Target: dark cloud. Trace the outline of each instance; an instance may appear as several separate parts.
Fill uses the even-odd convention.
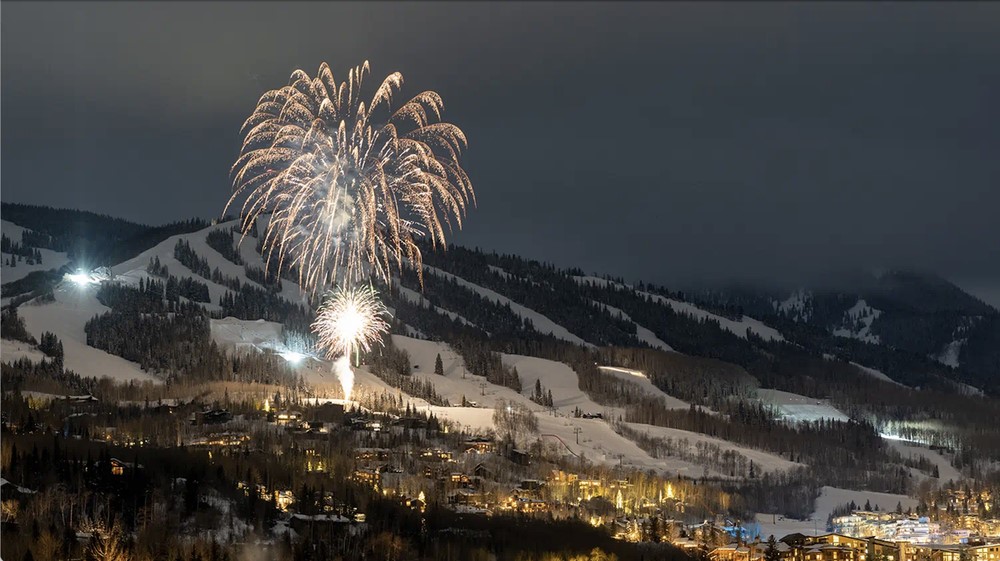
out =
[[[466,162],[480,201],[455,241],[584,268],[671,283],[739,278],[786,279],[820,275],[848,267],[920,267],[981,287],[1000,286],[1000,33],[1000,5],[989,3],[549,3],[103,3],[4,3],[2,23],[2,176],[4,200],[85,208],[153,223],[220,212],[228,193],[227,172],[237,148],[237,128],[262,91],[282,84],[295,67],[311,72],[325,59],[340,73],[368,57],[376,75],[399,69],[406,77],[405,94],[435,88],[446,100],[446,117],[462,126],[472,142]]]

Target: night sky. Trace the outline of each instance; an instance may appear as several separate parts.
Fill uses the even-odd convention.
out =
[[[445,119],[461,126],[471,142],[464,163],[480,201],[454,242],[586,269],[670,284],[732,280],[798,281],[849,268],[902,267],[934,271],[1000,305],[1000,3],[840,3],[709,4],[655,3],[267,3],[4,2],[2,6],[2,200],[85,209],[153,224],[195,216],[218,217],[229,194],[228,170],[238,152],[240,126],[262,92],[283,85],[296,67],[313,74],[321,61],[329,62],[339,80],[364,59],[371,60],[373,85],[392,70],[404,73],[403,97],[433,88],[445,99]]]

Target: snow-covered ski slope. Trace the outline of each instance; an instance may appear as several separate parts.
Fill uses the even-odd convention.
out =
[[[893,511],[898,504],[904,509],[917,507],[918,501],[904,495],[851,490],[827,486],[823,486],[814,504],[814,511],[809,519],[803,520],[792,519],[776,514],[758,513],[754,522],[747,526],[752,535],[759,535],[764,541],[772,534],[778,539],[792,533],[800,533],[804,535],[819,535],[827,533],[826,524],[831,513],[838,507],[848,504],[852,501],[857,505],[863,506],[867,501],[873,508],[877,505],[881,511]]]
[[[626,423],[631,427],[652,437],[672,440],[676,443],[686,442],[691,449],[696,449],[701,445],[716,445],[723,451],[733,451],[753,461],[756,468],[760,473],[781,471],[804,466],[804,464],[788,460],[774,454],[740,446],[724,440],[712,437],[699,433],[678,429],[635,423]]]
[[[276,322],[266,321],[262,319],[254,320],[242,320],[231,317],[220,319],[210,319],[211,336],[213,340],[223,348],[239,352],[254,350],[281,350],[282,336],[282,325]]]
[[[120,381],[134,380],[160,382],[157,377],[140,369],[138,364],[87,345],[84,325],[94,316],[111,310],[96,300],[97,285],[82,286],[64,281],[53,290],[55,301],[42,304],[33,301],[20,305],[17,312],[24,320],[28,331],[38,340],[45,331],[56,335],[63,345],[65,367],[84,377],[109,378]]]
[[[536,412],[540,426],[539,437],[569,454],[580,455],[601,463],[631,465],[666,473],[679,473],[695,477],[705,474],[705,467],[677,458],[655,458],[615,431],[611,423],[623,413],[621,409],[598,404],[580,389],[577,374],[566,364],[528,356],[503,354],[504,363],[517,369],[524,389],[520,392],[486,382],[484,378],[466,370],[460,357],[446,344],[393,335],[393,343],[410,354],[413,376],[430,381],[437,393],[453,407],[433,406],[418,398],[406,397],[413,405],[433,411],[438,416],[483,431],[493,428],[492,409],[499,398],[520,404]],[[119,379],[157,379],[132,363],[87,346],[82,324],[108,309],[94,299],[95,286],[81,287],[65,283],[58,288],[54,303],[21,306],[21,311],[36,338],[43,331],[52,331],[64,341],[67,366],[85,376],[109,376]],[[230,230],[236,223],[231,221],[195,232],[173,236],[113,268],[118,281],[132,284],[147,276],[146,267],[154,257],[175,276],[192,278],[208,285],[212,303],[205,307],[218,311],[218,302],[228,289],[196,274],[174,258],[174,247],[181,238],[214,269],[218,268],[222,274],[250,283],[243,266],[232,263],[207,244],[206,236],[210,230]],[[283,350],[281,327],[278,323],[227,318],[212,321],[212,337],[226,348],[237,350]],[[521,317],[530,320],[536,329],[576,344],[591,346],[551,319],[493,291],[432,267],[426,267],[427,273],[451,279],[489,300],[507,305]],[[653,300],[699,317],[712,317],[738,335],[745,336],[747,328],[765,338],[780,339],[779,333],[746,317],[735,323],[676,300],[650,295]],[[685,408],[690,405],[657,389],[642,373],[609,365],[603,371],[633,383],[651,395],[662,398],[668,408]],[[328,362],[309,358],[298,366],[308,384],[328,386],[333,393],[339,384]],[[794,467],[792,463],[769,454],[725,443],[726,449],[744,453],[764,470]],[[356,369],[355,396],[374,391],[399,394],[363,367]],[[264,267],[263,259],[255,252],[256,239],[248,238],[238,247],[242,258],[249,266]],[[437,312],[470,324],[460,315],[434,305],[417,292],[400,287],[401,297],[433,307]],[[554,408],[543,407],[528,399],[537,382],[553,396]],[[302,293],[295,283],[282,280],[281,296],[291,302],[302,303]],[[652,346],[667,350],[670,346],[639,325],[640,337]],[[433,373],[435,358],[440,354],[444,367],[444,377]],[[601,413],[605,419],[574,418],[576,409],[589,414]],[[17,349],[5,343],[5,354],[24,354],[31,350]],[[458,407],[464,399],[478,407]],[[611,313],[626,314],[603,304]]]
[[[228,260],[207,244],[206,239],[208,233],[213,230],[228,230],[237,225],[237,221],[228,221],[194,232],[172,236],[135,257],[111,268],[116,276],[128,279],[136,279],[146,274],[147,267],[151,259],[158,258],[161,264],[167,266],[169,274],[182,278],[191,278],[208,285],[212,305],[217,309],[218,302],[229,289],[193,272],[174,258],[174,248],[179,240],[185,240],[197,255],[207,260],[211,269],[218,268],[223,275],[238,278],[240,282],[258,286],[246,276],[244,265],[237,265]],[[241,257],[247,265],[264,268],[264,260],[255,250],[256,238],[245,238],[239,247]],[[303,293],[295,283],[281,278],[282,289],[278,295],[292,303],[303,303]],[[233,235],[234,242],[239,240],[239,235]]]
[[[886,439],[887,443],[905,457],[921,457],[925,458],[938,468],[939,481],[943,482],[952,481],[958,481],[962,479],[962,475],[947,458],[940,453],[925,446],[914,443],[891,439]]]
[[[784,337],[775,329],[758,320],[745,315],[736,321],[707,311],[687,302],[680,301],[657,294],[638,290],[631,286],[592,276],[574,276],[573,278],[577,283],[605,287],[610,285],[618,288],[632,290],[637,294],[647,298],[654,302],[670,307],[676,313],[683,314],[698,320],[710,320],[718,322],[720,327],[742,338],[746,338],[748,330],[755,335],[770,341],[785,341]]]
[[[808,422],[826,419],[844,421],[849,420],[848,416],[824,400],[778,390],[768,389],[762,389],[757,391],[759,397],[764,404],[775,408],[782,419],[792,422]]]
[[[418,305],[432,310],[439,314],[444,315],[454,320],[459,320],[463,325],[474,326],[476,325],[459,314],[435,305],[421,293],[405,287],[398,283],[393,287],[398,290],[399,296],[411,304]]]
[[[45,355],[34,346],[20,341],[4,339],[0,339],[0,356],[3,362],[9,363],[24,359],[37,363],[46,358]]]
[[[69,262],[67,254],[62,252],[57,252],[43,248],[38,249],[42,259],[41,263],[28,264],[23,258],[12,267],[8,265],[8,261],[14,257],[9,253],[0,253],[0,265],[0,284],[12,282],[19,280],[31,273],[37,271],[44,271],[52,269],[58,269]],[[11,239],[13,243],[21,244],[23,233],[30,230],[5,220],[0,220],[0,229],[4,235]]]
[[[437,393],[454,405],[461,404],[463,397],[478,407],[443,407],[418,404],[421,408],[476,431],[484,432],[493,429],[493,408],[499,399],[517,403],[534,410],[539,422],[539,438],[570,454],[583,456],[599,463],[628,465],[670,474],[682,474],[692,477],[700,477],[705,474],[705,467],[679,458],[654,458],[631,441],[615,432],[609,421],[616,419],[621,410],[597,404],[580,390],[576,373],[565,364],[540,358],[508,354],[502,354],[502,362],[517,369],[523,388],[520,393],[508,388],[491,384],[466,369],[461,358],[445,343],[426,341],[393,335],[393,344],[409,354],[414,377],[429,381]],[[788,468],[796,465],[771,454],[749,450],[755,463],[760,463],[763,470]],[[536,404],[528,397],[534,389],[536,380],[553,395],[554,407],[550,408]],[[665,397],[671,406],[687,407],[685,403],[661,392],[650,385],[648,391]],[[574,418],[573,411],[577,408],[587,413],[602,413],[606,419]],[[444,375],[433,374],[435,360],[441,356]],[[361,368],[357,384],[365,385],[367,378]],[[722,473],[708,470],[709,475],[725,477]],[[728,448],[738,452],[736,445],[725,443]],[[631,378],[646,379],[637,375],[625,374]],[[579,444],[575,430],[579,428]],[[689,433],[693,438],[700,435]]]
[[[639,340],[647,344],[651,347],[667,351],[675,351],[670,345],[660,339],[650,330],[634,321],[630,316],[620,309],[600,302],[593,302],[612,315],[634,324],[636,328],[636,335]]]
[[[667,409],[686,409],[690,407],[689,403],[679,399],[664,392],[659,388],[653,384],[651,380],[643,372],[636,370],[617,367],[605,366],[598,367],[602,372],[636,385],[648,394],[662,399]]]
[[[424,270],[429,273],[449,280],[453,279],[460,285],[474,292],[486,300],[503,305],[509,305],[512,312],[524,319],[530,320],[537,331],[544,334],[550,334],[557,338],[588,347],[595,346],[572,334],[569,330],[536,311],[526,307],[494,291],[431,266],[424,265]]]
[[[859,299],[850,309],[846,311],[843,318],[844,326],[833,331],[833,335],[837,336],[857,339],[868,343],[877,344],[881,342],[879,336],[871,333],[872,323],[880,316],[882,312],[868,305],[864,299]]]

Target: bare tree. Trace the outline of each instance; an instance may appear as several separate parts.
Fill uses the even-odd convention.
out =
[[[116,517],[110,524],[99,521],[86,521],[83,526],[92,534],[91,538],[86,549],[86,559],[93,561],[127,561],[128,557],[127,546],[125,542],[123,532],[120,522]]]

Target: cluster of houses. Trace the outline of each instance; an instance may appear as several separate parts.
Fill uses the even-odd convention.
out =
[[[874,537],[855,537],[832,532],[815,536],[807,536],[796,533],[784,536],[776,544],[777,554],[781,561],[1000,561],[1000,543],[971,540],[967,543],[946,544],[916,543],[884,540]],[[710,561],[765,561],[767,557],[768,543],[759,540],[749,543],[733,543],[712,549],[708,554]],[[676,545],[687,548],[697,546],[698,541],[687,539],[677,540]]]
[[[596,526],[609,527],[618,539],[633,541],[651,539],[649,522],[662,512],[685,513],[685,502],[674,495],[669,483],[658,492],[637,500],[628,480],[601,480],[556,470],[542,480],[518,478],[496,473],[502,457],[520,466],[532,463],[526,451],[499,448],[492,438],[451,436],[443,441],[414,440],[423,445],[388,447],[387,437],[416,433],[427,437],[433,428],[445,437],[448,428],[428,427],[428,418],[349,413],[337,402],[309,408],[308,418],[297,410],[267,410],[267,422],[298,439],[323,438],[334,430],[350,430],[358,436],[352,479],[421,510],[427,505],[426,493],[457,511],[473,513],[515,513],[582,516]],[[719,561],[1000,561],[1000,543],[991,543],[978,536],[1000,536],[1000,521],[982,518],[977,511],[989,506],[990,496],[964,496],[958,490],[949,499],[948,524],[900,512],[859,510],[831,519],[831,533],[814,536],[792,534],[782,537],[771,552],[765,542],[739,539],[733,544],[731,528],[709,523],[690,525],[674,520],[658,520],[655,539],[670,542],[695,556]],[[193,446],[230,447],[246,445],[250,436],[226,409],[208,409],[193,414],[184,430],[184,444]],[[345,512],[330,500],[321,513],[292,515],[292,524],[346,523],[363,521],[363,514]],[[287,510],[295,502],[292,490],[259,487],[244,489]],[[305,446],[307,471],[326,471],[324,459]],[[113,475],[122,475],[138,467],[113,458]],[[90,400],[81,399],[72,403],[77,407],[89,405]],[[110,429],[106,438],[119,440]],[[980,507],[969,510],[970,501]]]
[[[966,514],[956,515],[941,521],[933,521],[926,517],[874,511],[855,511],[849,514],[832,518],[833,531],[853,536],[870,536],[891,541],[918,544],[938,543],[943,544],[956,544],[965,543],[977,536],[1000,536],[1000,520],[982,518],[977,514]]]

